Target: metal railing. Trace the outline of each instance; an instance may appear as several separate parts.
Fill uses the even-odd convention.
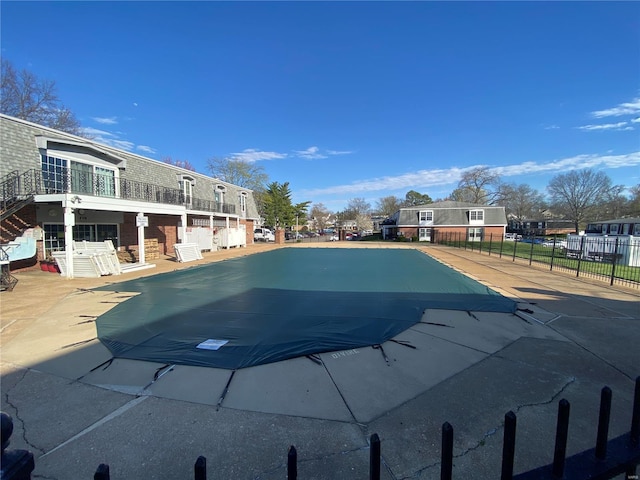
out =
[[[188,209],[219,213],[236,214],[236,204],[222,203],[206,199],[187,197],[181,189],[171,188],[124,178],[118,178],[108,175],[85,172],[78,172],[68,168],[60,167],[59,171],[53,172],[31,169],[20,174],[16,171],[12,172],[0,181],[0,189],[2,196],[2,212],[6,211],[10,206],[18,201],[37,194],[57,194],[64,193],[121,199],[184,206]]]
[[[578,277],[590,278],[606,282],[612,285],[619,285],[640,289],[640,239],[625,237],[610,237],[574,236],[568,240],[561,237],[549,239],[542,237],[529,237],[507,240],[501,235],[491,235],[481,241],[470,241],[463,232],[437,232],[432,238],[433,243],[464,249],[468,251],[497,256],[534,265],[548,267],[550,271],[556,270],[574,274]]]

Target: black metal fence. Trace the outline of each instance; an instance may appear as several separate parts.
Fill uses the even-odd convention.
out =
[[[573,236],[565,238],[555,237],[550,239],[543,237],[530,237],[506,239],[501,235],[490,235],[480,241],[470,241],[463,232],[439,232],[432,239],[433,243],[451,246],[469,251],[494,255],[514,261],[526,262],[530,265],[546,266],[551,270],[573,273],[578,277],[585,277],[605,281],[612,285],[616,284],[634,288],[640,288],[640,239],[633,237]]]
[[[106,175],[88,172],[77,172],[72,169],[64,167],[59,167],[56,171],[43,171],[35,169],[28,170],[22,173],[12,172],[3,178],[0,182],[0,192],[2,196],[2,209],[5,210],[11,204],[26,196],[38,194],[55,194],[64,193],[114,198],[175,205],[185,205],[188,209],[231,214],[236,214],[236,205],[186,196],[183,190],[176,188],[172,188]]]
[[[513,474],[515,463],[516,424],[518,419],[512,410],[505,414],[501,468],[501,480],[576,480],[581,479],[608,480],[624,473],[626,480],[638,480],[637,467],[640,462],[640,376],[636,378],[630,428],[629,432],[612,439],[608,439],[612,399],[612,391],[608,386],[602,387],[595,447],[569,457],[566,456],[569,429],[570,403],[564,398],[559,401],[553,459],[551,463],[517,475]],[[1,480],[28,480],[34,468],[33,454],[25,450],[6,450],[13,428],[10,417],[2,413],[2,471]],[[440,474],[441,480],[451,480],[453,476],[453,461],[454,427],[448,422],[442,424]],[[369,480],[379,480],[381,476],[381,442],[377,433],[370,435]],[[295,446],[290,446],[287,453],[287,480],[294,480],[298,479],[297,466],[297,451]],[[207,464],[205,456],[199,456],[194,465],[194,480],[207,480]],[[94,474],[94,480],[110,480],[110,472],[108,464],[100,464]]]

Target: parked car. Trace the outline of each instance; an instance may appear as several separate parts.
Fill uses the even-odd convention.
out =
[[[330,238],[330,241],[338,241],[339,239],[338,235],[334,234],[332,234]]]
[[[505,241],[521,241],[522,239],[522,235],[517,234],[513,233],[505,233],[504,238]]]
[[[555,247],[557,248],[566,249],[567,247],[567,242],[564,240],[555,240]],[[553,247],[554,245],[554,240],[546,240],[544,241],[543,241],[542,245],[546,247]]]
[[[254,231],[254,241],[275,242],[275,235],[270,229],[266,228],[255,228]]]

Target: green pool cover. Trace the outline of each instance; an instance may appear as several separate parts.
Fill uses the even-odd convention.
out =
[[[120,304],[97,319],[98,337],[116,357],[167,363],[237,369],[317,353],[350,349],[383,343],[420,321],[425,309],[446,309],[471,311],[516,312],[516,303],[413,249],[284,248],[272,251],[107,286],[100,289],[141,293]]]

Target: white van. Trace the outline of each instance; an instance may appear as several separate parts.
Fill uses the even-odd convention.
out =
[[[507,241],[519,241],[523,239],[522,235],[513,233],[505,233],[504,236],[504,240]]]
[[[266,228],[256,228],[254,231],[254,241],[275,242],[275,235],[270,229]]]

